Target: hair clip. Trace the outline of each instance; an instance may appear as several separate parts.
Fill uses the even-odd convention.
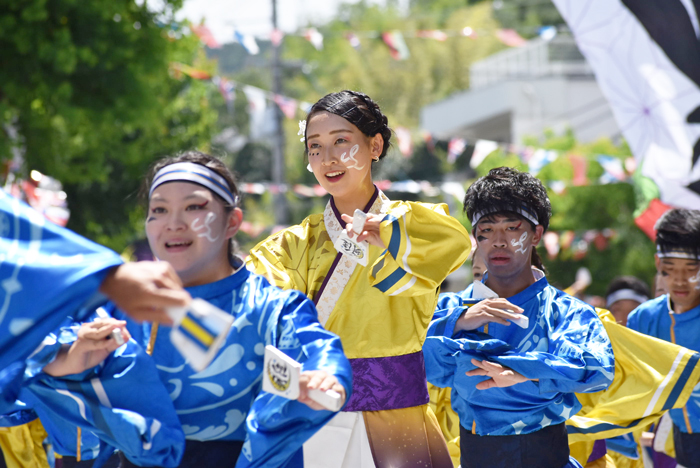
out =
[[[299,140],[302,142],[305,142],[306,124],[307,124],[306,120],[300,120],[299,123],[299,130],[297,134],[297,135],[301,135],[303,137]]]

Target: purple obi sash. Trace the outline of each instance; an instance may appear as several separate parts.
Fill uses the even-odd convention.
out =
[[[605,440],[596,440],[593,447],[592,451],[589,457],[587,462],[591,462],[599,459],[605,456],[607,452],[607,448],[606,445]]]
[[[421,350],[415,353],[398,356],[350,359],[353,375],[353,392],[351,397],[343,411],[377,411],[412,407],[427,404],[429,400],[423,354]]]

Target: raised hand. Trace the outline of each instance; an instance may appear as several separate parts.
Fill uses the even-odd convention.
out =
[[[517,320],[519,314],[523,314],[523,309],[513,304],[502,298],[495,299],[485,299],[472,306],[470,306],[458,320],[455,326],[455,332],[462,330],[475,330],[488,323],[496,323],[507,326],[511,325],[510,319]]]
[[[138,321],[155,321],[170,324],[171,320],[165,312],[165,307],[182,306],[188,304],[191,299],[190,295],[182,288],[182,282],[173,268],[166,262],[138,262],[122,264],[111,271],[102,283],[100,291],[107,296],[123,311]]]
[[[530,380],[519,373],[497,363],[484,360],[480,361],[472,358],[471,363],[478,368],[465,373],[468,376],[487,376],[490,378],[477,384],[476,389],[483,390],[496,387],[507,387]]]
[[[301,373],[299,381],[300,385],[300,395],[298,400],[315,410],[322,410],[326,409],[320,404],[309,398],[308,393],[309,390],[317,389],[324,392],[330,389],[335,391],[341,395],[341,400],[344,405],[346,394],[344,387],[340,384],[335,376],[324,371],[318,370],[313,371],[305,371]]]
[[[371,244],[383,248],[387,248],[380,236],[380,225],[384,217],[382,214],[374,214],[368,213],[367,218],[362,233],[358,235],[352,230],[353,227],[352,222],[354,217],[344,214],[342,215],[342,219],[347,223],[346,227],[347,233],[350,238],[357,236],[357,241],[359,242],[366,241]]]
[[[109,318],[81,324],[77,340],[70,345],[64,345],[54,360],[42,369],[48,374],[54,376],[61,376],[80,373],[101,363],[108,355],[121,346],[111,335],[114,330],[120,329],[125,343],[131,338],[126,326],[127,322]]]

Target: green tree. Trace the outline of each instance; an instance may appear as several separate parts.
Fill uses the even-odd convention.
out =
[[[33,168],[64,182],[72,214],[68,227],[120,250],[133,236],[137,226],[141,225],[135,192],[150,162],[159,156],[194,147],[206,148],[218,124],[217,106],[224,106],[212,87],[188,78],[178,79],[169,73],[170,62],[183,62],[214,70],[214,64],[207,61],[196,38],[183,33],[183,26],[172,22],[172,15],[181,5],[181,0],[164,0],[161,12],[152,12],[143,1],[140,6],[135,0],[6,0],[0,8],[0,125],[17,131],[20,139],[12,141],[8,131],[0,134],[0,159],[8,158],[14,145],[24,147],[25,172]]]

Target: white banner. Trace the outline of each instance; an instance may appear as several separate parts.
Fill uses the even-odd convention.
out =
[[[598,84],[609,101],[620,128],[642,170],[642,174],[654,180],[659,187],[662,202],[678,207],[700,209],[700,41],[698,37],[698,20],[700,12],[700,0],[553,0],[574,34],[578,46],[595,71]]]

